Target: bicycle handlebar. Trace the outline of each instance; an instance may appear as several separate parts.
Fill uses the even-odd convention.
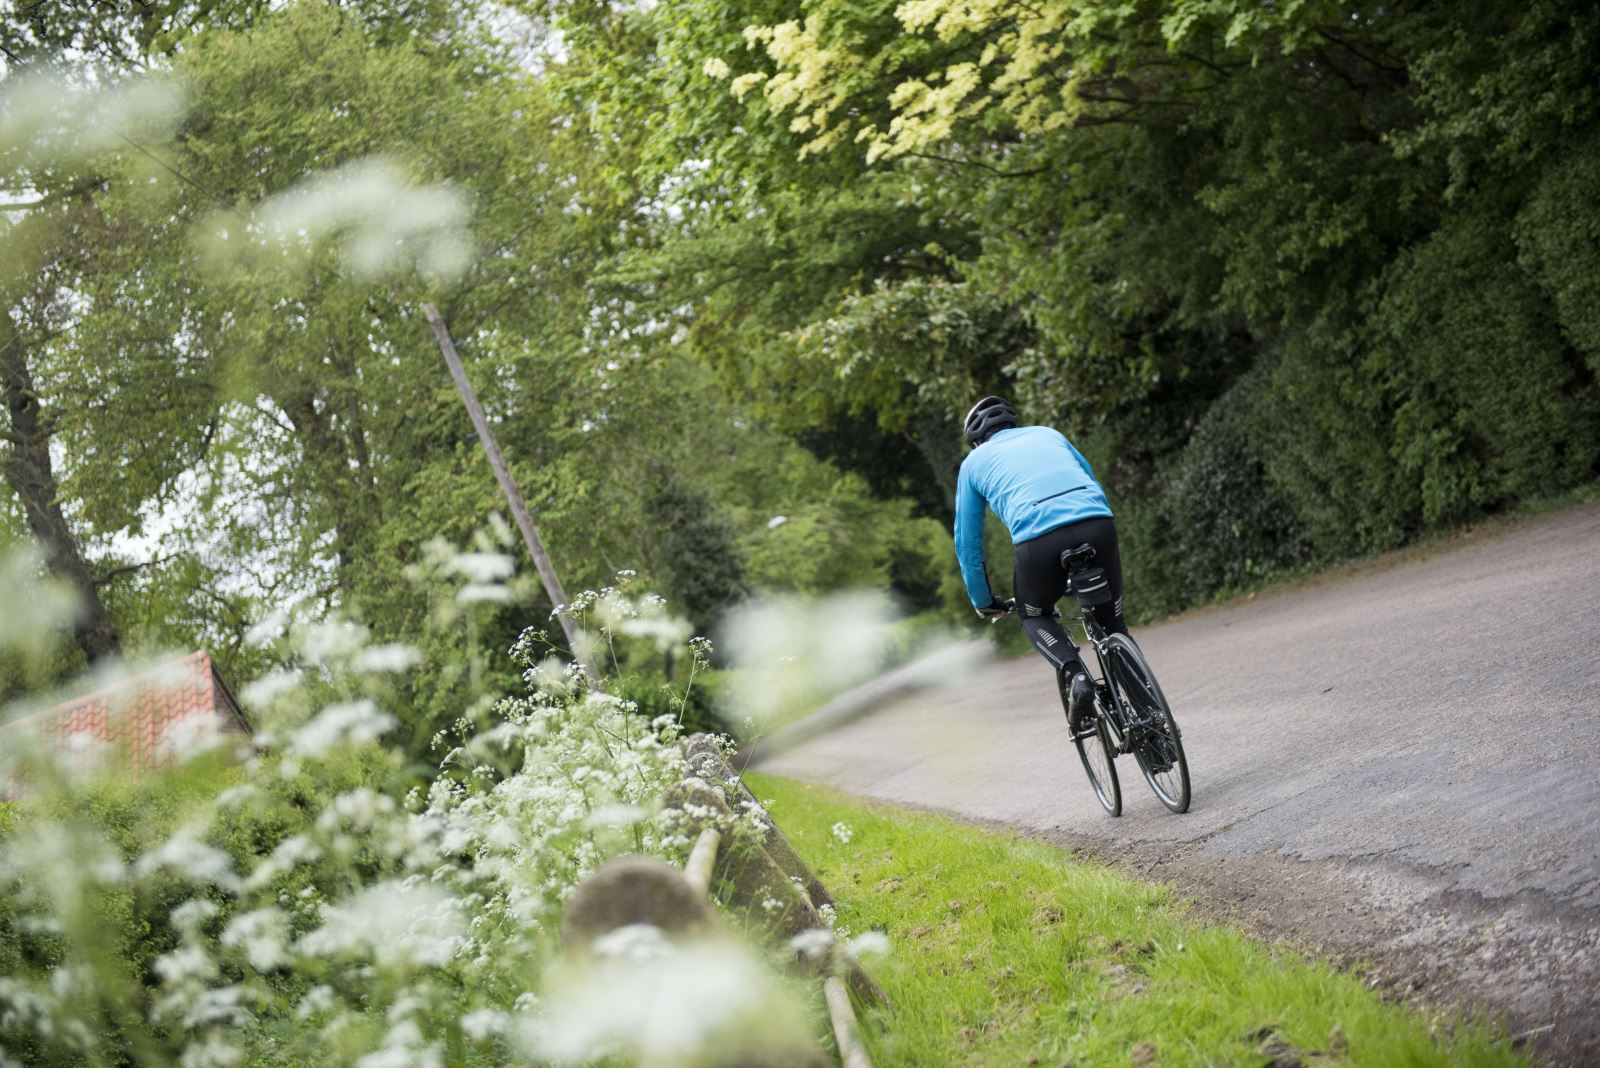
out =
[[[998,602],[1004,606],[1004,612],[986,618],[986,622],[991,625],[1008,616],[1017,614],[1017,603],[1014,597]],[[1059,620],[1063,618],[1059,605],[1052,610],[1051,619]]]
[[[1008,598],[1001,602],[1004,606],[1004,612],[988,617],[986,621],[991,625],[995,623],[1009,615],[1015,614],[1016,610],[1016,602],[1015,598]]]

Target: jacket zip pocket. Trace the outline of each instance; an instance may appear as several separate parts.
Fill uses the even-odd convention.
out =
[[[1045,502],[1086,487],[1084,486],[1077,486],[1046,496],[1035,501],[1029,506],[1036,506]]]

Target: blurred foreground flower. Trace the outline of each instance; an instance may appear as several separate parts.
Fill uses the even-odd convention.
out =
[[[324,907],[321,914],[322,925],[299,939],[298,949],[315,957],[336,958],[351,955],[370,958],[380,967],[444,966],[465,946],[466,921],[461,902],[444,889],[416,879],[386,881],[363,889],[345,902]]]
[[[595,944],[596,959],[557,974],[541,1011],[522,1031],[523,1046],[531,1056],[561,1065],[585,1064],[613,1056],[650,1068],[681,1068],[709,1064],[804,1065],[814,1044],[800,1003],[772,969],[733,942],[720,939],[677,944],[647,925],[632,925],[613,932]]]
[[[751,601],[734,608],[725,624],[722,645],[738,670],[732,675],[733,705],[752,718],[758,730],[796,711],[807,709],[838,692],[874,676],[883,665],[889,647],[889,628],[898,615],[887,595],[874,591],[857,591],[816,598],[787,597]]]
[[[445,185],[415,185],[397,161],[375,156],[308,178],[263,202],[243,226],[236,213],[217,213],[207,227],[207,250],[221,264],[247,268],[269,264],[293,266],[309,262],[319,248],[332,244],[345,268],[358,277],[373,278],[414,269],[431,278],[445,280],[459,276],[471,263],[472,247],[467,232],[471,211],[464,194]]]
[[[146,143],[166,140],[183,116],[186,94],[181,84],[170,78],[143,76],[114,86],[75,83],[48,72],[34,72],[6,77],[0,85],[0,176],[32,168],[80,161],[134,142]]]
[[[56,633],[72,621],[79,609],[77,597],[69,587],[52,577],[45,577],[41,555],[30,545],[25,549],[0,553],[0,587],[7,591],[7,610],[0,613],[0,649],[20,657],[24,667],[45,655],[55,641]]]

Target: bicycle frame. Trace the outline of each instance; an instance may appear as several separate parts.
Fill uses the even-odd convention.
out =
[[[1098,718],[1106,723],[1115,750],[1119,755],[1133,752],[1132,725],[1125,721],[1123,712],[1110,683],[1110,668],[1105,649],[1109,636],[1094,617],[1092,609],[1079,603],[1079,615],[1075,620],[1084,632],[1085,641],[1093,647],[1100,677],[1096,682],[1099,713]],[[1066,615],[1057,607],[1053,614],[1056,619],[1066,622]],[[1008,602],[1008,611],[1016,611],[1016,603],[1014,599]],[[1065,682],[1058,672],[1058,682]]]
[[[1083,630],[1086,642],[1093,647],[1100,675],[1097,687],[1107,699],[1098,702],[1101,707],[1101,718],[1105,721],[1114,746],[1119,754],[1131,751],[1129,733],[1120,708],[1110,684],[1110,670],[1105,650],[1108,635],[1095,619],[1090,609],[1080,606],[1080,616],[1078,621]]]
[[[1130,636],[1109,634],[1094,616],[1094,601],[1105,585],[1090,584],[1084,600],[1078,600],[1073,579],[1082,561],[1093,557],[1076,549],[1061,556],[1069,577],[1067,592],[1073,595],[1080,611],[1075,619],[1083,633],[1084,643],[1093,647],[1100,678],[1094,680],[1094,719],[1071,730],[1071,736],[1102,805],[1113,817],[1121,814],[1121,794],[1113,758],[1107,760],[1106,777],[1093,766],[1089,747],[1099,746],[1107,758],[1134,754],[1146,780],[1165,808],[1174,813],[1188,812],[1191,794],[1189,771],[1176,722],[1143,653]],[[1072,723],[1071,699],[1064,668],[1055,656],[1048,657],[1057,663],[1057,686]],[[1055,606],[1052,618],[1069,627],[1074,620]],[[1015,597],[1006,603],[1005,615],[1017,611]],[[1176,769],[1177,781],[1157,779]],[[991,624],[1003,614],[988,614]],[[1093,679],[1094,670],[1085,665],[1084,671]],[[1113,678],[1113,665],[1124,666]],[[1101,779],[1110,782],[1109,796]]]

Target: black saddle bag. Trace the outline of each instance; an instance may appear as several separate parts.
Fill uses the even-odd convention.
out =
[[[1070,591],[1076,600],[1085,607],[1094,607],[1112,601],[1112,593],[1104,568],[1092,567],[1079,570],[1072,575],[1070,581]]]

